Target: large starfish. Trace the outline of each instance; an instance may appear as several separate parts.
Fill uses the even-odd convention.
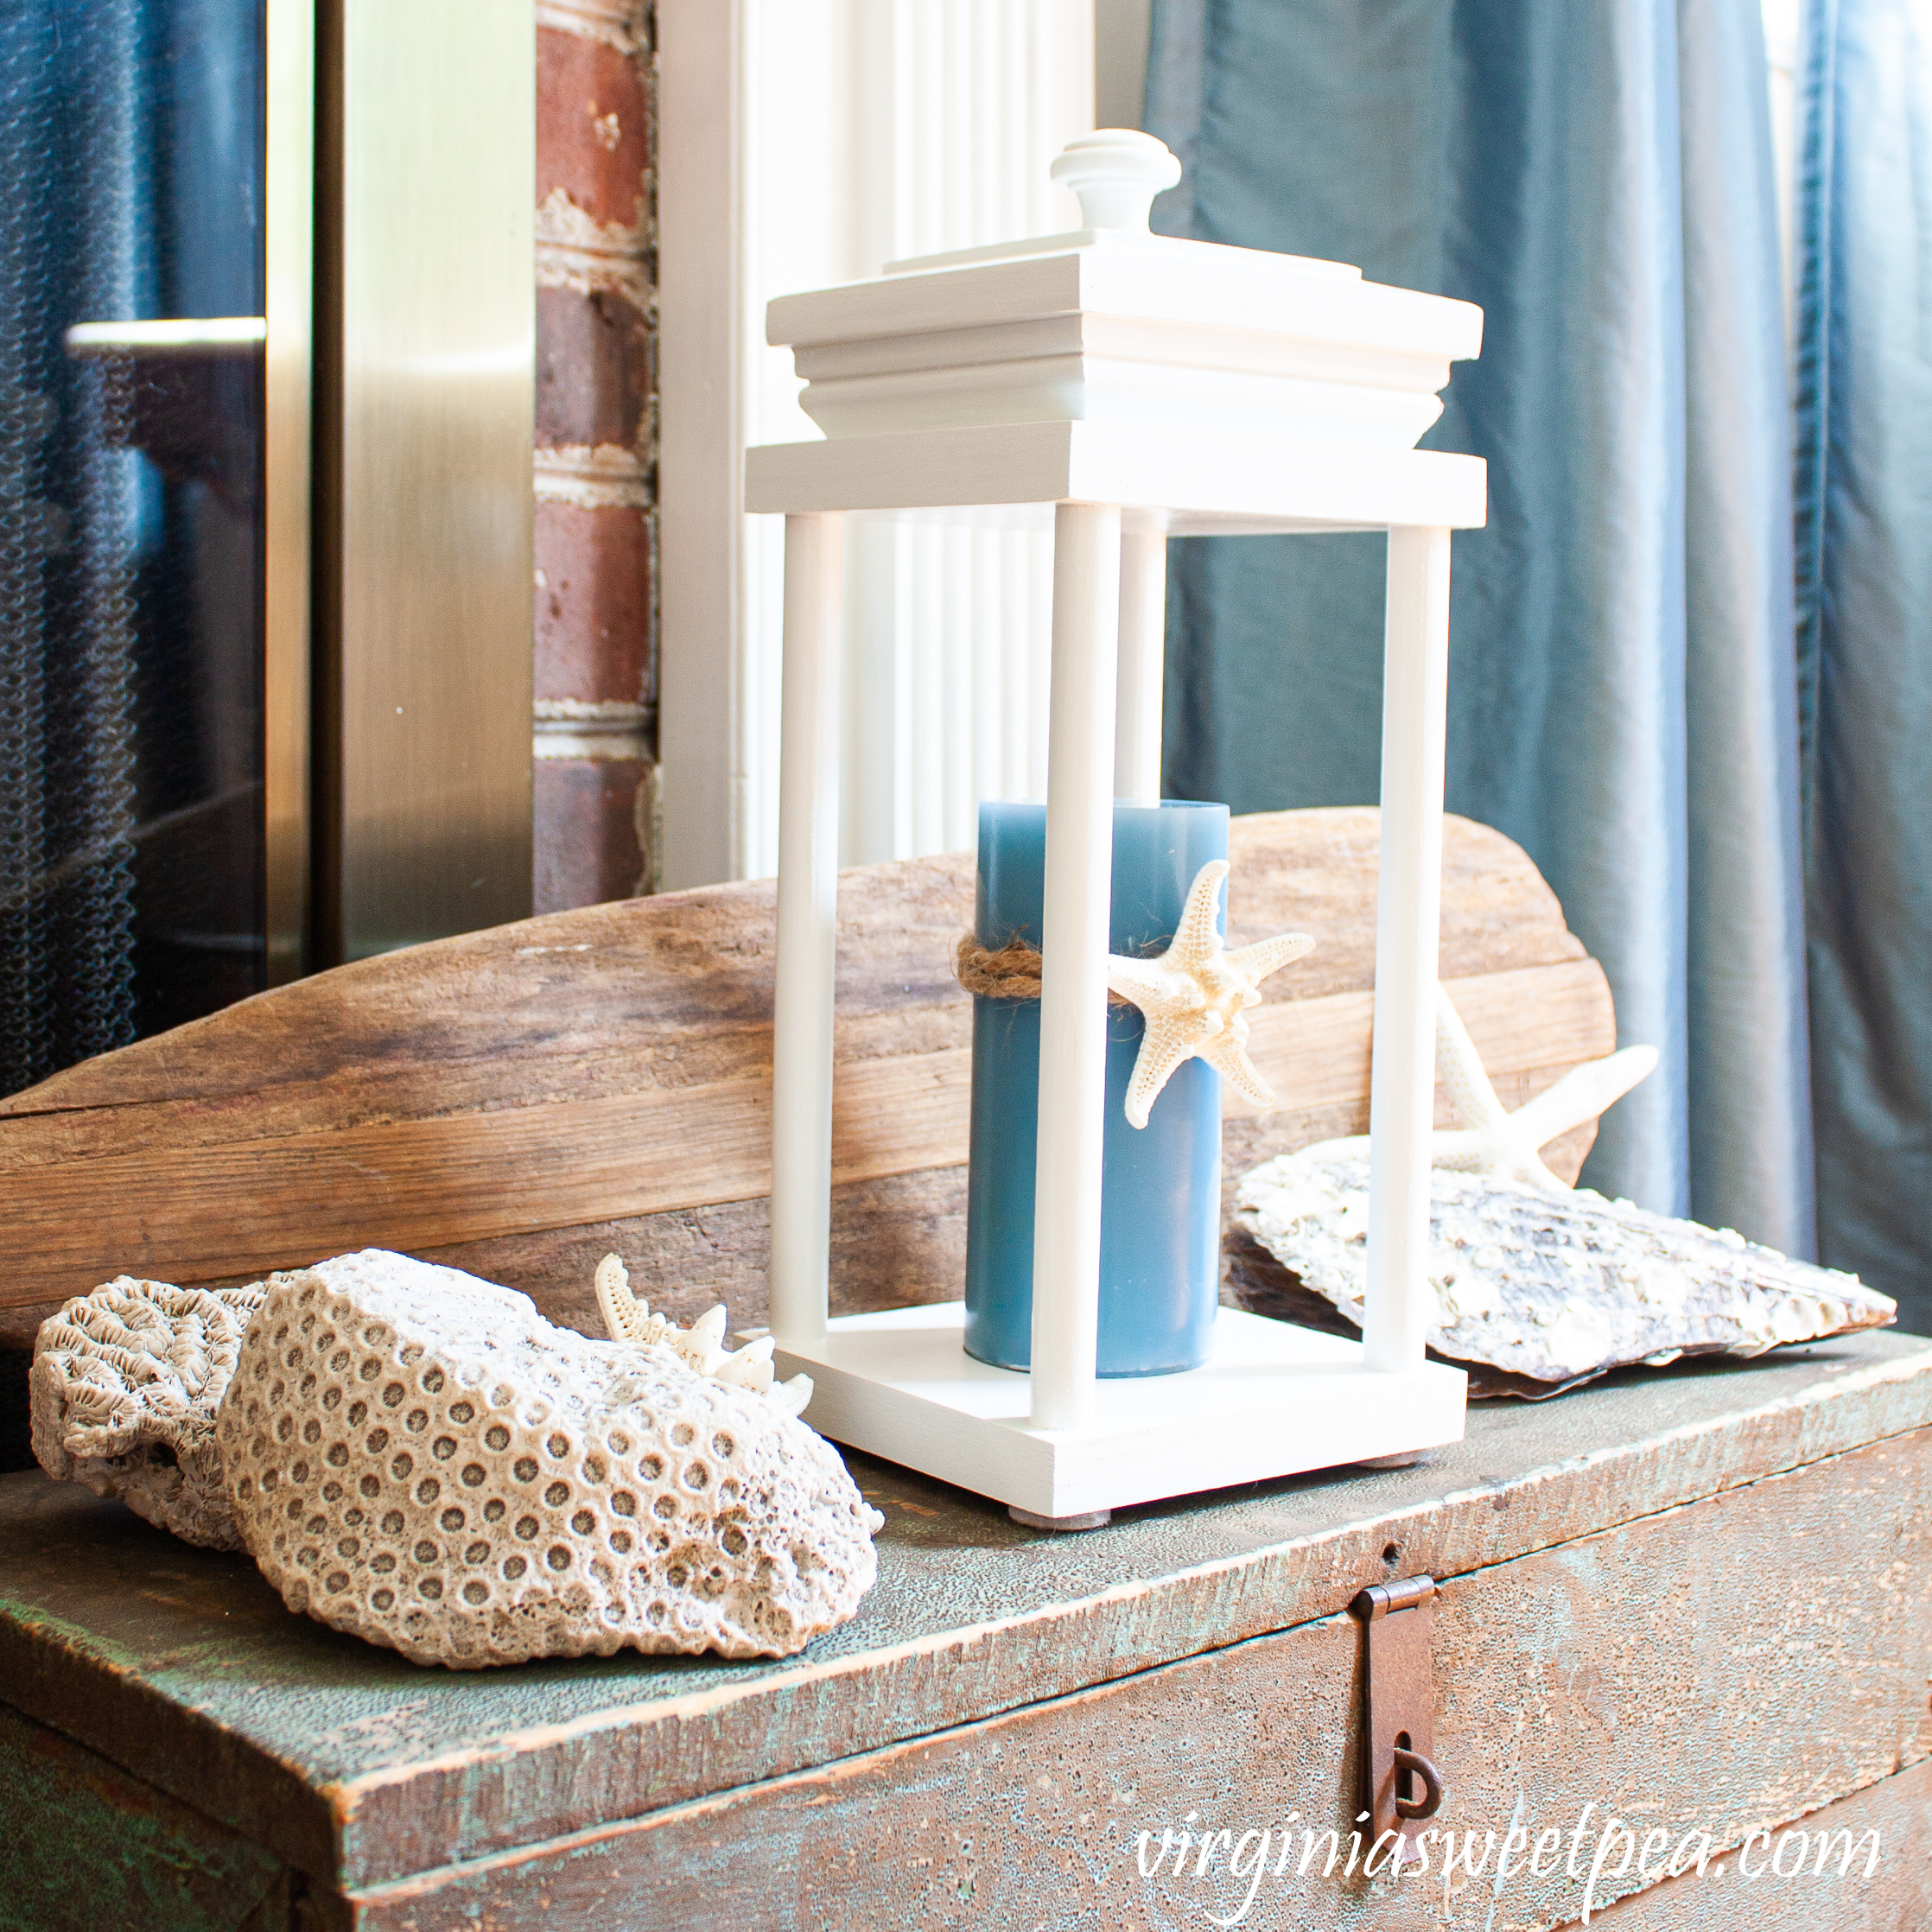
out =
[[[1312,950],[1315,941],[1304,934],[1284,934],[1227,952],[1217,925],[1217,903],[1229,863],[1217,860],[1201,867],[1190,888],[1177,932],[1166,952],[1153,959],[1136,959],[1109,955],[1109,988],[1141,1008],[1147,1026],[1126,1097],[1125,1114],[1134,1128],[1145,1128],[1152,1104],[1176,1069],[1189,1058],[1199,1056],[1241,1093],[1262,1106],[1273,1105],[1274,1095],[1245,1052],[1249,1029],[1242,1010],[1259,1002],[1258,981]]]
[[[1654,1071],[1660,1058],[1656,1047],[1630,1046],[1598,1060],[1579,1065],[1513,1113],[1502,1107],[1477,1050],[1446,990],[1438,982],[1436,995],[1438,1068],[1454,1103],[1459,1128],[1436,1131],[1432,1137],[1431,1166],[1567,1192],[1568,1188],[1541,1160],[1540,1148],[1572,1128],[1596,1118]]]

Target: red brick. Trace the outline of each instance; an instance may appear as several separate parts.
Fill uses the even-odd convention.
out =
[[[539,448],[610,444],[631,448],[636,442],[647,395],[648,340],[646,319],[628,298],[615,290],[583,291],[566,287],[540,287],[537,293],[535,435]]]
[[[535,505],[536,611],[535,694],[537,698],[653,702],[654,668],[650,650],[651,613],[650,531],[645,511],[622,507],[590,507],[541,499]]]
[[[540,913],[632,896],[638,892],[645,864],[636,827],[637,800],[649,769],[641,760],[538,759],[534,764],[535,870],[533,909]]]
[[[649,161],[647,115],[641,77],[637,64],[615,48],[590,36],[541,25],[537,30],[537,201],[539,206],[559,187],[575,205],[604,225],[641,226],[645,171]]]

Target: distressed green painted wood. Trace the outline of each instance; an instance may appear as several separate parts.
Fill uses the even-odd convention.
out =
[[[1609,1932],[1736,1932],[1747,1926],[1785,1925],[1808,1932],[1922,1932],[1932,1921],[1932,1764],[1922,1762],[1787,1823],[1748,1850],[1748,1872],[1739,1872],[1735,1857],[1723,1859],[1705,1872],[1669,1878],[1617,1904],[1602,1922]]]
[[[461,1675],[421,1669],[286,1612],[245,1560],[191,1550],[79,1490],[30,1474],[0,1479],[0,1681],[10,1700],[329,1884],[362,1889],[618,1822],[1008,1713],[1335,1614],[1362,1584],[1398,1572],[1464,1577],[1932,1424],[1932,1346],[1912,1338],[1879,1336],[1818,1345],[1761,1362],[1630,1373],[1553,1403],[1473,1411],[1468,1439],[1427,1468],[1300,1478],[1125,1513],[1109,1530],[1050,1540],[1015,1528],[992,1504],[856,1458],[861,1484],[887,1513],[879,1585],[856,1621],[785,1664],[618,1657]]]
[[[1450,1879],[1439,1837],[1425,1873],[1351,1882],[1347,1851],[1329,1872],[1327,1832],[1345,1847],[1358,1810],[1359,1626],[1334,1617],[1009,1714],[624,1824],[362,1891],[340,1917],[358,1932],[467,1932],[472,1926],[624,1926],[627,1932],[673,1932],[704,1922],[776,1928],[958,1922],[1045,1929],[1194,1927],[1237,1914],[1252,1884],[1255,1923],[1333,1932],[1420,1932],[1451,1919],[1495,1932],[1542,1932],[1656,1882],[1673,1850],[1700,1833],[1719,1851],[1927,1757],[1932,1738],[1923,1689],[1932,1637],[1932,1433],[1922,1430],[1449,1581],[1437,1602],[1432,1650],[1437,1694],[1433,1756],[1450,1792],[1439,1828],[1475,1836]],[[1529,1869],[1537,1834],[1573,1829],[1591,1804],[1636,1831],[1611,1833],[1595,1884],[1552,1855]],[[1140,1833],[1182,1833],[1230,1834],[1148,1875],[1141,1871]],[[1837,1923],[1801,1916],[1818,1897],[1757,1885],[1756,1925]],[[1497,1846],[1519,1832],[1506,1876]],[[1274,1873],[1284,1834],[1293,1849],[1288,1870]]]
[[[139,1781],[97,1754],[0,1706],[0,1932],[270,1932],[287,1926],[291,1908],[289,1873],[267,1850]]]

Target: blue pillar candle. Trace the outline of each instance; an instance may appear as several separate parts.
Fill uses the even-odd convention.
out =
[[[1154,1102],[1147,1128],[1135,1130],[1125,1118],[1124,1100],[1145,1027],[1138,1009],[1109,1005],[1097,1364],[1101,1376],[1156,1376],[1198,1367],[1209,1352],[1219,1285],[1220,1076],[1198,1058],[1182,1063]],[[967,1352],[995,1365],[1023,1370],[1030,1364],[1040,1002],[975,996],[965,1332]],[[1218,804],[1115,804],[1109,948],[1129,956],[1163,951],[1177,929],[1189,888],[1203,865],[1227,856],[1229,810]],[[980,808],[976,940],[995,952],[1018,938],[1041,945],[1046,813],[1042,804],[985,803]]]

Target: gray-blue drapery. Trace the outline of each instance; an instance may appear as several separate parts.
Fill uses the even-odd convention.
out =
[[[1904,1326],[1932,1329],[1932,22],[1912,0],[1812,0],[1808,129],[1800,193],[1798,584],[1806,726],[1806,831],[1821,1254],[1900,1298]]]
[[[1622,1040],[1660,1047],[1660,1071],[1606,1118],[1586,1176],[1596,1186],[1809,1254],[1814,1231],[1798,809],[1789,429],[1773,174],[1757,0],[1607,0],[1590,7],[1420,0],[1156,0],[1147,124],[1182,155],[1187,173],[1155,218],[1171,233],[1358,263],[1369,276],[1477,302],[1488,317],[1481,360],[1457,365],[1431,445],[1489,459],[1490,523],[1455,540],[1448,792],[1452,809],[1498,827],[1528,848],[1612,983]],[[1167,790],[1248,810],[1374,801],[1377,789],[1382,554],[1379,537],[1189,540],[1173,548]]]

